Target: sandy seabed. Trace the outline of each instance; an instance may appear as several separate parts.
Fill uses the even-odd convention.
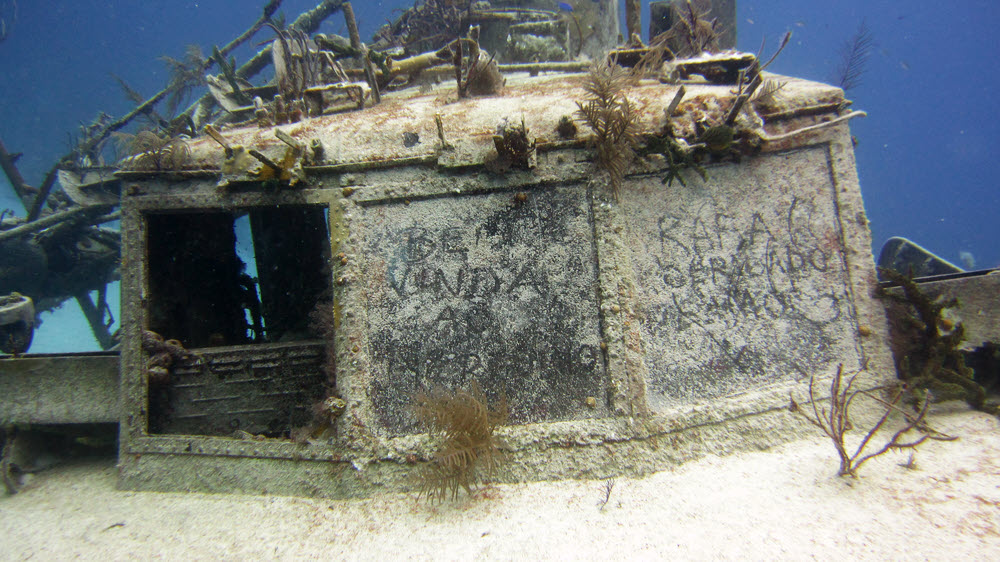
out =
[[[0,560],[118,560],[160,558],[171,560],[371,559],[394,560],[525,560],[530,559],[645,560],[1000,560],[1000,420],[949,403],[938,408],[931,419],[934,427],[961,438],[952,442],[928,442],[915,454],[915,469],[904,468],[909,453],[891,453],[863,465],[858,479],[836,477],[836,457],[830,442],[819,436],[765,451],[706,458],[642,478],[617,478],[606,506],[604,481],[563,481],[494,486],[473,497],[432,505],[406,494],[342,501],[297,498],[116,491],[116,469],[111,459],[59,467],[37,475],[19,494],[0,499]]]

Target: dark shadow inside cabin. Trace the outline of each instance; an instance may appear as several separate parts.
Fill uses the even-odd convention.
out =
[[[149,301],[148,329],[168,339],[178,340],[187,348],[195,348],[310,339],[309,313],[329,286],[329,249],[325,207],[282,207],[246,210],[252,235],[252,261],[256,263],[257,280],[247,272],[247,266],[237,253],[236,221],[242,213],[212,212],[153,214],[147,216]]]

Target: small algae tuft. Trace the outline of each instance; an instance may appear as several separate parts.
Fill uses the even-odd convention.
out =
[[[119,164],[123,170],[134,171],[172,171],[188,168],[192,160],[190,149],[185,139],[180,136],[171,137],[149,130],[143,130],[134,135],[116,132],[114,134],[122,151],[128,155]]]
[[[560,138],[568,140],[577,137],[578,129],[571,116],[565,115],[562,116],[557,124],[556,131]]]
[[[506,399],[502,396],[492,409],[488,406],[485,396],[478,384],[474,380],[468,388],[451,391],[441,388],[418,393],[415,398],[414,412],[422,425],[427,428],[431,437],[436,443],[436,451],[420,472],[420,495],[435,501],[443,501],[449,497],[456,499],[461,488],[471,495],[474,487],[493,478],[503,457],[494,434],[497,427],[506,424],[509,415]]]

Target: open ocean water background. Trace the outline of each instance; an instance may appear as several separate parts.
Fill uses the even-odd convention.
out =
[[[835,82],[842,45],[850,40],[864,20],[876,42],[860,85],[847,93],[855,108],[867,111],[870,117],[852,121],[858,170],[876,253],[890,236],[906,236],[961,266],[960,252],[972,254],[978,268],[1000,267],[1000,159],[996,146],[1000,136],[997,96],[1000,92],[995,44],[1000,17],[1000,3],[987,0],[958,0],[946,3],[927,0],[843,0],[836,2],[807,2],[799,0],[738,1],[738,48],[755,53],[766,36],[765,58],[773,52],[785,31],[793,31],[792,41],[769,70],[787,75],[828,82]],[[0,135],[9,151],[24,153],[17,166],[30,185],[38,185],[50,166],[70,149],[79,126],[90,122],[101,110],[117,117],[133,109],[111,74],[119,76],[146,97],[161,89],[170,77],[161,55],[183,59],[186,44],[198,44],[205,55],[243,32],[257,19],[266,0],[209,0],[195,1],[0,0],[0,19],[6,22],[7,39],[0,43]],[[36,332],[32,352],[81,351],[99,348],[75,302],[68,300],[60,310],[42,315],[43,324]],[[364,40],[413,1],[353,2]],[[0,207],[25,215],[5,176],[0,176]],[[281,7],[289,22],[319,0],[285,0]],[[233,56],[244,62],[272,32],[266,28]],[[347,35],[341,14],[334,14],[319,31]],[[644,30],[648,31],[648,1],[643,1]]]

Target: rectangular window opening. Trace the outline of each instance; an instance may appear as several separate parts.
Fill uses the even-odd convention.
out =
[[[324,397],[334,378],[327,373],[326,342],[332,338],[332,323],[323,319],[332,314],[330,287],[330,249],[326,206],[284,205],[241,209],[146,213],[147,273],[146,322],[143,349],[149,383],[149,433],[166,434],[289,437],[294,430],[310,423],[312,404]]]

